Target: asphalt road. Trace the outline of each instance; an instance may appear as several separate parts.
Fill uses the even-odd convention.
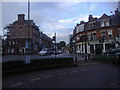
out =
[[[91,63],[80,64],[76,67],[59,68],[55,69],[47,70],[37,71],[16,75],[4,77],[2,79],[2,84],[3,88],[110,88],[118,87],[118,83],[120,80],[119,75],[120,77],[119,70],[118,66],[114,66],[110,64],[106,64],[93,62]],[[31,90],[33,89],[29,89]]]

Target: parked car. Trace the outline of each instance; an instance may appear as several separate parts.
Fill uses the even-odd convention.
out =
[[[112,58],[112,62],[116,64],[120,64],[120,52],[115,53],[111,54]]]
[[[49,54],[49,51],[46,49],[44,49],[40,51],[39,54],[40,56],[44,56]]]
[[[120,47],[116,47],[118,48],[113,48],[106,50],[106,53],[104,54],[110,55],[115,53],[120,52]]]

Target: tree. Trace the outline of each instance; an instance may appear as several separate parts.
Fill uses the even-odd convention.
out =
[[[60,41],[58,44],[58,49],[60,49],[65,46],[66,46],[66,45],[65,41]]]

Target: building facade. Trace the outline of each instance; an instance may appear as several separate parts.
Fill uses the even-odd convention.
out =
[[[100,18],[96,18],[95,16],[95,18],[91,15],[89,15],[88,20],[88,22],[81,21],[80,24],[77,24],[73,31],[72,43],[73,47],[73,52],[78,53],[86,53],[87,51],[87,54],[93,53],[97,54],[101,53],[105,53],[107,49],[113,48],[116,47],[120,47],[120,13],[118,9],[116,11],[115,9],[115,14],[110,16],[106,15],[107,14],[103,14]]]
[[[5,35],[7,36],[5,40],[4,38],[3,49],[4,47],[3,51],[5,55],[18,54],[33,54],[38,53],[42,48],[44,44],[44,47],[47,47],[51,45],[52,41],[52,39],[46,35],[42,33],[41,32],[39,28],[37,27],[39,26],[36,26],[33,20],[25,20],[25,15],[23,14],[19,14],[18,16],[18,20],[17,20],[11,24],[9,25],[5,28],[7,31]]]

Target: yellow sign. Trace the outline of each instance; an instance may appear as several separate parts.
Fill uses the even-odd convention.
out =
[[[76,45],[86,44],[84,43],[86,42],[79,42],[81,43],[76,43]]]

